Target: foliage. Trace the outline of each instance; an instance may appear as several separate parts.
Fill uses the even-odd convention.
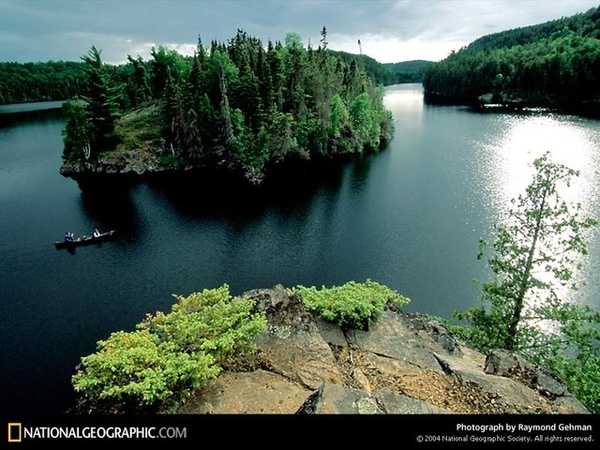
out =
[[[383,311],[385,305],[389,302],[399,306],[409,303],[410,300],[391,289],[374,281],[368,280],[363,283],[352,281],[348,282],[341,286],[334,286],[330,288],[322,287],[322,288],[298,286],[297,290],[308,309],[319,314],[326,320],[334,323],[343,329],[366,329],[369,321],[376,321]]]
[[[241,353],[250,350],[250,344],[252,340],[266,329],[266,317],[252,313],[254,305],[252,301],[229,295],[229,288],[226,284],[219,288],[193,293],[186,297],[177,295],[178,302],[174,304],[170,313],[157,312],[155,316],[147,316],[146,320],[139,325],[138,329],[147,330],[174,344],[179,352],[190,353],[203,352],[211,355],[217,363],[221,363],[237,356]]]
[[[589,306],[580,307],[572,305],[565,305],[561,308],[552,308],[547,312],[555,315],[551,319],[559,323],[559,333],[554,334],[551,338],[551,345],[540,347],[539,352],[534,353],[534,360],[542,365],[547,367],[566,383],[570,390],[592,413],[600,414],[600,312],[592,310]]]
[[[0,104],[71,99],[83,95],[84,63],[69,61],[25,62],[0,62]],[[182,83],[188,72],[191,83],[193,61],[163,46],[151,50],[152,61],[144,61],[139,55],[135,58],[128,54],[127,63],[116,66],[111,66],[110,71],[114,81],[124,85],[122,103],[133,108],[141,106],[157,94],[159,99],[163,91],[167,67],[176,67],[178,82]],[[396,63],[380,63],[371,57],[327,49],[328,53],[348,66],[353,60],[361,64],[370,79],[376,84],[387,85],[399,83],[417,83],[422,81],[424,70],[432,62],[419,60]],[[200,42],[196,59],[200,59],[200,71],[207,55]],[[200,85],[195,83],[195,90],[201,91]]]
[[[424,60],[413,60],[411,61],[406,61],[395,63],[384,63],[383,65],[392,76],[391,80],[386,83],[381,84],[411,83],[419,83],[423,81],[423,77],[426,70],[433,62]]]
[[[506,224],[495,226],[497,236],[492,246],[493,252],[488,262],[495,279],[483,284],[483,300],[489,308],[474,308],[454,314],[458,319],[466,320],[470,326],[460,326],[455,330],[482,351],[499,348],[520,352],[534,361],[564,377],[574,393],[579,393],[589,400],[600,388],[600,368],[592,363],[599,360],[600,314],[589,307],[565,302],[561,297],[561,292],[578,287],[574,279],[574,270],[580,266],[580,258],[588,253],[584,232],[597,224],[595,219],[581,217],[580,205],[570,205],[559,196],[559,187],[570,185],[571,178],[578,175],[577,171],[551,161],[547,153],[534,161],[535,175],[524,196],[515,199]],[[479,259],[491,244],[481,240]]]
[[[135,59],[128,55],[128,60],[131,64],[132,70],[128,77],[126,82],[127,84],[126,88],[129,99],[129,103],[133,107],[139,106],[145,104],[149,99],[151,95],[151,90],[149,84],[150,83],[148,74],[148,70],[145,65],[143,59],[139,56]]]
[[[600,42],[599,38],[600,16],[600,6],[587,12],[537,25],[502,32],[482,37],[469,45],[451,54],[441,62],[430,65],[425,73],[423,84],[428,98],[431,94],[466,99],[472,99],[487,93],[495,93],[507,101],[514,99],[535,104],[581,104],[600,97]]]
[[[363,54],[356,54],[328,49],[328,52],[348,64],[354,61],[363,68],[367,75],[375,84],[388,85],[402,83],[421,83],[423,78],[425,68],[433,62],[422,60],[418,60],[393,63],[381,63],[373,58]]]
[[[87,111],[85,107],[81,102],[73,101],[68,101],[63,103],[63,110],[66,117],[66,124],[62,134],[64,143],[63,157],[67,160],[74,160],[89,157],[89,137],[91,130],[91,122]]]
[[[103,149],[110,150],[117,110],[114,106],[133,108],[147,107],[151,101],[160,107],[161,142],[151,133],[154,143],[137,138],[135,133],[122,134],[128,127],[116,125],[119,136],[128,147],[138,145],[156,153],[161,161],[168,154],[170,160],[183,161],[186,166],[225,168],[240,174],[252,183],[260,183],[271,166],[293,156],[307,159],[340,153],[376,150],[387,144],[393,134],[394,124],[391,113],[384,108],[382,90],[378,88],[357,61],[344,62],[327,49],[304,47],[300,35],[287,33],[285,43],[269,41],[266,49],[260,40],[240,30],[227,43],[214,41],[206,49],[199,38],[196,54],[187,58],[165,47],[153,48],[151,61],[128,57],[128,65],[110,69],[101,63],[98,49],[93,48],[85,58],[89,101],[87,118],[91,125],[90,143],[93,156]],[[74,126],[65,131],[65,141],[77,141],[76,136],[70,136]],[[78,156],[77,152],[65,151],[65,156]]]
[[[254,305],[252,301],[230,296],[228,285],[215,289],[208,289],[186,296],[175,296],[178,301],[169,313],[158,312],[154,315],[148,314],[145,320],[137,325],[137,331],[112,333],[108,339],[98,342],[98,351],[81,359],[81,368],[72,378],[74,389],[90,398],[118,401],[143,407],[151,406],[169,399],[181,400],[208,380],[219,375],[222,364],[251,349],[252,340],[266,330],[266,317],[252,312]]]
[[[84,63],[80,62],[49,61],[45,62],[18,63],[14,62],[0,62],[0,104],[58,100],[66,100],[74,97],[81,92],[83,87],[81,81],[84,75]]]
[[[76,157],[82,158],[80,153],[68,147],[70,142],[75,143],[77,147],[81,147],[81,137],[85,131],[87,135],[84,155],[85,159],[94,158],[103,151],[113,149],[117,142],[117,137],[115,133],[115,122],[119,115],[118,87],[113,85],[109,72],[101,59],[101,52],[93,45],[87,55],[83,56],[86,85],[85,95],[81,97],[85,100],[84,113],[78,108],[71,107],[64,110],[67,114],[67,125],[64,132],[65,148],[63,154],[65,160]]]
[[[73,385],[76,391],[82,392],[89,397],[122,401],[133,401],[142,405],[151,405],[175,395],[185,395],[191,389],[196,388],[206,381],[217,376],[220,370],[210,355],[198,352],[190,353],[177,351],[173,342],[161,341],[158,335],[150,333],[147,329],[133,332],[120,331],[111,334],[107,340],[98,342],[99,351],[81,359],[85,369],[73,376]]]

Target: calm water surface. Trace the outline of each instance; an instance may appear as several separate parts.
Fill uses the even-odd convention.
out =
[[[81,356],[94,352],[96,343],[118,329],[132,330],[147,312],[168,311],[175,300],[172,296],[229,284],[232,294],[277,284],[329,286],[368,278],[384,283],[413,300],[405,309],[449,317],[453,311],[478,304],[479,292],[471,280],[485,276],[485,266],[476,260],[478,238],[490,236],[493,222],[501,219],[511,199],[529,182],[531,160],[548,150],[558,160],[582,171],[576,185],[564,195],[581,203],[588,214],[600,216],[600,123],[593,120],[538,111],[510,114],[498,112],[479,113],[460,107],[431,107],[423,104],[420,84],[387,87],[386,104],[394,113],[397,134],[387,149],[377,154],[276,175],[262,188],[247,188],[204,175],[152,178],[145,182],[103,181],[92,188],[60,176],[63,118],[56,104],[0,106],[0,356],[1,364],[0,413],[61,413],[73,404],[70,378]],[[579,277],[588,283],[577,295],[568,293],[568,300],[597,304],[599,291],[600,245],[596,232],[590,236],[591,252]],[[95,228],[119,230],[117,241],[76,249],[73,253],[53,248],[66,230],[87,235]]]

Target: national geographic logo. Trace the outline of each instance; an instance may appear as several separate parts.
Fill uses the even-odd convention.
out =
[[[12,422],[8,423],[7,441],[10,443],[20,443],[24,441],[52,439],[164,439],[187,439],[187,427],[127,426],[23,426],[22,423]],[[3,448],[0,443],[0,450]]]
[[[8,442],[19,442],[19,444],[22,440],[22,424],[20,423],[8,423]]]

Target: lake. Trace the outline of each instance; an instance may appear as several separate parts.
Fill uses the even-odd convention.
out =
[[[86,187],[60,175],[63,119],[59,103],[0,106],[0,307],[1,413],[62,413],[75,401],[69,380],[81,357],[96,351],[96,343],[118,330],[132,331],[148,312],[168,311],[175,300],[173,296],[228,284],[233,296],[255,288],[300,285],[328,286],[369,279],[385,284],[413,300],[405,309],[449,318],[454,310],[479,305],[480,292],[472,280],[487,276],[485,263],[476,259],[479,237],[492,237],[493,224],[502,218],[512,198],[524,190],[531,176],[531,161],[545,152],[582,173],[564,197],[580,202],[586,214],[600,216],[600,121],[539,110],[508,113],[493,108],[482,113],[465,107],[424,105],[421,85],[387,86],[385,104],[394,112],[396,135],[385,151],[276,172],[262,187],[246,187],[209,174],[188,173],[177,176],[153,176],[144,181],[109,179]],[[590,254],[577,276],[588,283],[576,293],[565,293],[566,300],[599,305],[600,238],[596,231],[590,235]],[[70,251],[55,249],[54,244],[68,230],[78,235],[90,234],[94,228],[117,231],[117,240]]]

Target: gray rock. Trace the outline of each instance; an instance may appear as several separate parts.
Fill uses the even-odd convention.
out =
[[[352,343],[362,350],[395,359],[413,367],[434,369],[440,371],[440,367],[432,353],[419,336],[413,329],[405,316],[390,310],[385,310],[377,322],[370,323],[368,331],[352,330],[347,333]]]
[[[328,383],[324,383],[310,396],[306,403],[301,406],[296,414],[383,414],[384,412],[378,404],[376,399],[366,392],[356,389],[344,387],[337,385]]]
[[[549,397],[554,397],[570,395],[567,387],[554,377],[546,373],[540,372],[537,378],[537,388],[540,392]]]
[[[559,380],[518,355],[498,350],[485,355],[456,340],[448,328],[438,320],[421,314],[407,313],[389,305],[377,321],[369,323],[368,330],[349,330],[344,333],[337,327],[310,313],[296,293],[278,285],[271,289],[260,289],[247,292],[243,297],[254,299],[257,310],[265,313],[268,320],[267,332],[256,340],[256,344],[262,359],[261,368],[245,372],[226,372],[197,391],[181,408],[181,413],[352,414],[446,414],[451,413],[496,414],[589,414],[585,407],[571,395]]]
[[[258,348],[268,355],[273,370],[310,388],[314,389],[325,381],[341,383],[341,376],[332,351],[319,332],[312,315],[308,312],[300,298],[296,295],[289,295],[280,284],[273,289],[247,292],[244,297],[254,299],[257,305],[257,309],[266,313],[268,321],[267,332],[256,341]]]
[[[460,353],[460,348],[457,341],[454,337],[449,329],[440,321],[423,314],[417,313],[411,313],[406,315],[415,330],[425,339],[429,339],[438,344],[441,348],[443,350],[449,353]]]
[[[455,412],[434,406],[422,400],[412,398],[405,395],[394,392],[389,389],[382,389],[374,395],[380,405],[382,405],[382,409],[388,414],[452,414]]]

